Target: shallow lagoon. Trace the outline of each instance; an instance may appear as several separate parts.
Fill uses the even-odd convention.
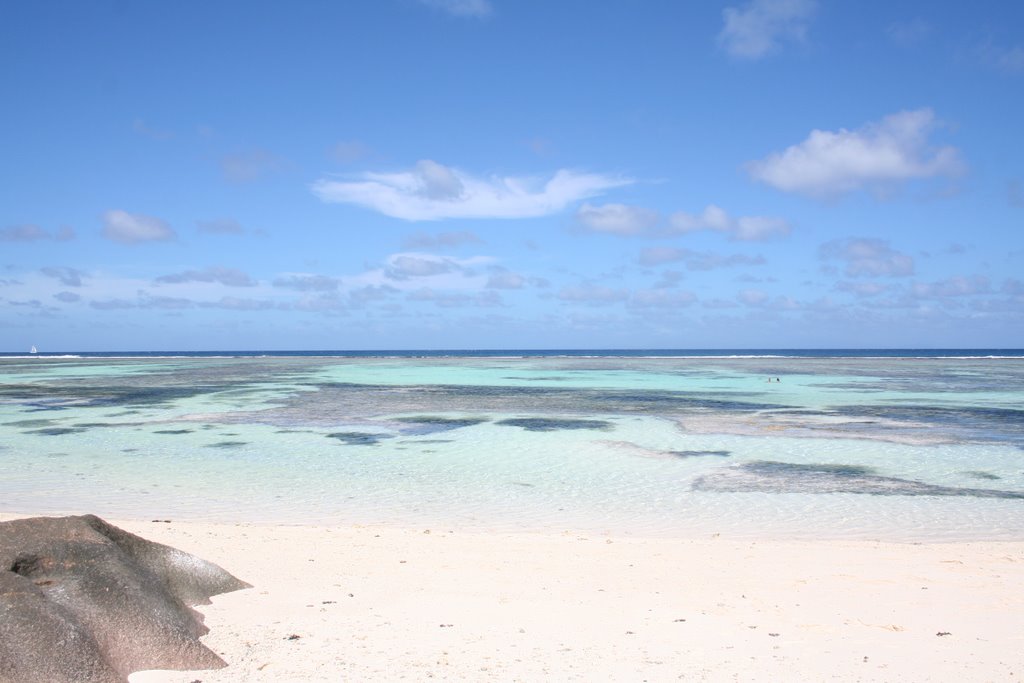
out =
[[[641,534],[880,538],[902,540],[1023,539],[1024,520],[1024,360],[969,358],[270,358],[0,359],[0,510],[33,513],[92,512],[108,517],[165,518],[296,523],[390,523],[511,529],[578,529]]]

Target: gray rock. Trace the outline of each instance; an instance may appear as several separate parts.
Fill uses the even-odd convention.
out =
[[[209,603],[210,596],[250,587],[213,564],[173,548],[151,542],[117,528],[92,515],[74,517],[23,519],[0,523],[0,683],[43,681],[50,683],[96,683],[123,682],[131,672],[146,669],[198,669],[223,667],[225,662],[197,640],[208,631],[201,615],[189,606]]]

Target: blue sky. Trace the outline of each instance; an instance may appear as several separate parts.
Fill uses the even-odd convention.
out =
[[[670,0],[395,0],[277,3],[247,2],[22,2],[0,8],[0,350],[119,350],[509,348],[1021,347],[1024,333],[1024,2],[844,2],[769,0],[686,3]]]

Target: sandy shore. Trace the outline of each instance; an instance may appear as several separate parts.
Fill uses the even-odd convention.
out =
[[[1024,543],[908,544],[833,541],[809,542],[612,537],[590,534],[488,534],[439,528],[345,527],[293,527],[110,520],[122,528],[216,562],[255,588],[213,598],[213,605],[201,607],[211,631],[203,640],[230,664],[222,670],[197,672],[138,672],[132,683],[215,681],[427,680],[813,680],[992,681],[1024,678]]]

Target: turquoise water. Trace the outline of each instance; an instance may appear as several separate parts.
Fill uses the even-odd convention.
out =
[[[25,513],[92,512],[106,517],[295,523],[384,523],[498,529],[605,531],[630,534],[874,538],[901,540],[1024,539],[1024,358],[609,357],[363,358],[291,356],[228,358],[0,358],[0,510]]]

